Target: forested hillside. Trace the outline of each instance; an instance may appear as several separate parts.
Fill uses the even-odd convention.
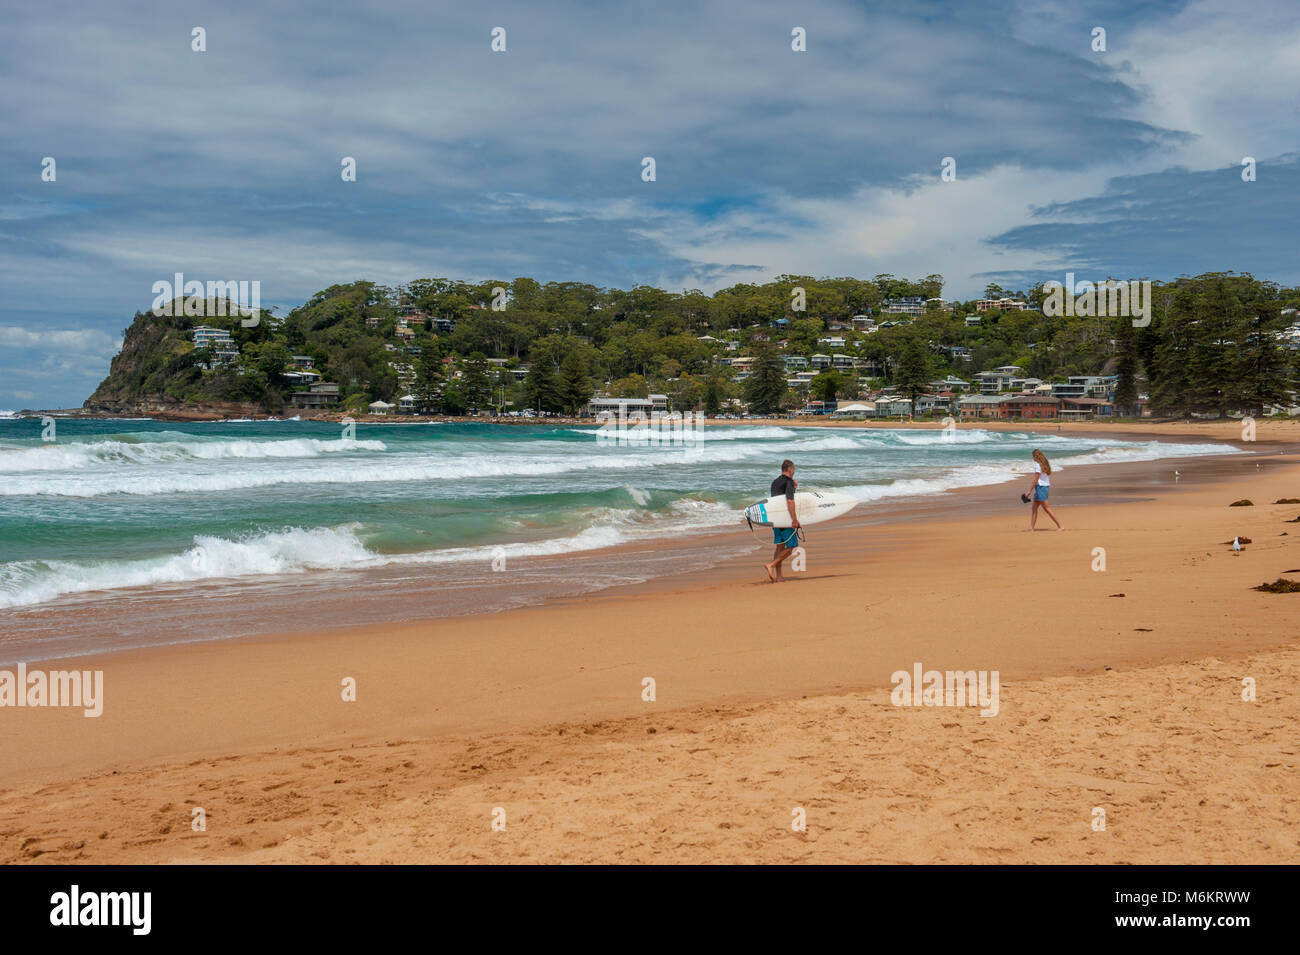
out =
[[[212,408],[281,413],[292,407],[291,356],[309,356],[324,380],[339,383],[340,407],[357,411],[376,399],[395,403],[403,393],[416,395],[421,409],[454,414],[503,406],[574,412],[597,390],[619,397],[665,392],[676,410],[715,410],[734,397],[763,412],[804,400],[785,385],[785,358],[833,351],[853,358],[852,370],[827,370],[812,382],[813,395],[850,398],[875,385],[898,384],[911,392],[948,375],[966,379],[982,369],[1011,364],[1046,382],[1080,374],[1119,374],[1118,404],[1125,405],[1142,391],[1158,414],[1250,412],[1287,401],[1295,380],[1297,353],[1289,333],[1300,292],[1246,275],[1212,273],[1153,285],[1151,324],[1136,329],[1129,318],[1044,316],[1042,286],[1016,291],[989,286],[986,295],[1026,301],[1027,309],[975,311],[973,303],[941,303],[943,277],[933,274],[915,282],[883,274],[872,279],[783,276],[769,283],[733,286],[710,295],[646,287],[606,289],[579,283],[540,283],[528,278],[477,283],[424,278],[396,288],[360,281],[323,290],[284,317],[264,313],[256,325],[245,328],[238,318],[135,316],[109,374],[86,403],[86,409],[119,413]],[[197,324],[228,329],[238,348],[238,358],[222,365],[192,343]],[[910,295],[930,300],[920,315],[892,315],[883,304]],[[755,357],[753,373],[740,383],[727,361],[737,356]],[[871,315],[875,331],[853,327],[853,316]]]

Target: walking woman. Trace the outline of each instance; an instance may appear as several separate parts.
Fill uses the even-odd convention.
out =
[[[1034,531],[1039,508],[1041,507],[1056,525],[1058,530],[1064,529],[1047,502],[1049,497],[1052,469],[1049,461],[1041,450],[1035,449],[1032,453],[1035,471],[1034,481],[1031,486],[1032,502],[1029,531]]]

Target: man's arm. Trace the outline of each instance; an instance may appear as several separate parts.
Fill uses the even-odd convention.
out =
[[[792,497],[787,497],[787,507],[792,520],[792,528],[796,529],[802,527],[796,515],[795,502]]]

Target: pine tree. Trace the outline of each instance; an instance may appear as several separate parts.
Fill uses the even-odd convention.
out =
[[[528,407],[538,411],[554,411],[560,408],[559,385],[553,366],[548,360],[538,359],[533,362],[523,384],[523,391]]]
[[[416,365],[416,379],[413,391],[417,412],[427,413],[440,405],[444,380],[441,359],[426,355]]]
[[[928,390],[928,383],[931,377],[932,360],[927,347],[917,336],[911,336],[905,340],[901,348],[894,374],[894,384],[911,400],[914,412],[917,398]]]
[[[467,407],[476,410],[487,407],[491,400],[491,387],[486,356],[480,352],[473,352],[466,361],[460,385],[460,390]]]
[[[1136,414],[1139,398],[1137,383],[1138,360],[1137,347],[1137,337],[1130,317],[1117,318],[1116,331],[1118,352],[1116,369],[1117,377],[1114,402],[1118,414]]]
[[[751,412],[762,414],[772,414],[780,411],[782,399],[787,388],[784,369],[784,363],[774,347],[768,343],[762,343],[755,350],[755,360],[750,377],[744,381],[744,393]]]
[[[716,377],[710,376],[705,384],[703,401],[705,413],[711,415],[719,413],[721,406],[721,397],[719,384]]]
[[[558,385],[558,392],[564,411],[572,415],[577,413],[592,399],[593,391],[586,362],[578,349],[573,349],[565,357],[561,366]]]

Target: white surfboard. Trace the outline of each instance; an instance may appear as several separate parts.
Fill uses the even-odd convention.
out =
[[[794,499],[796,514],[801,524],[806,525],[819,523],[841,516],[849,511],[858,503],[857,499],[847,494],[831,491],[798,491]],[[781,495],[750,505],[745,511],[745,515],[752,524],[782,528],[791,528],[791,520],[785,496]]]

